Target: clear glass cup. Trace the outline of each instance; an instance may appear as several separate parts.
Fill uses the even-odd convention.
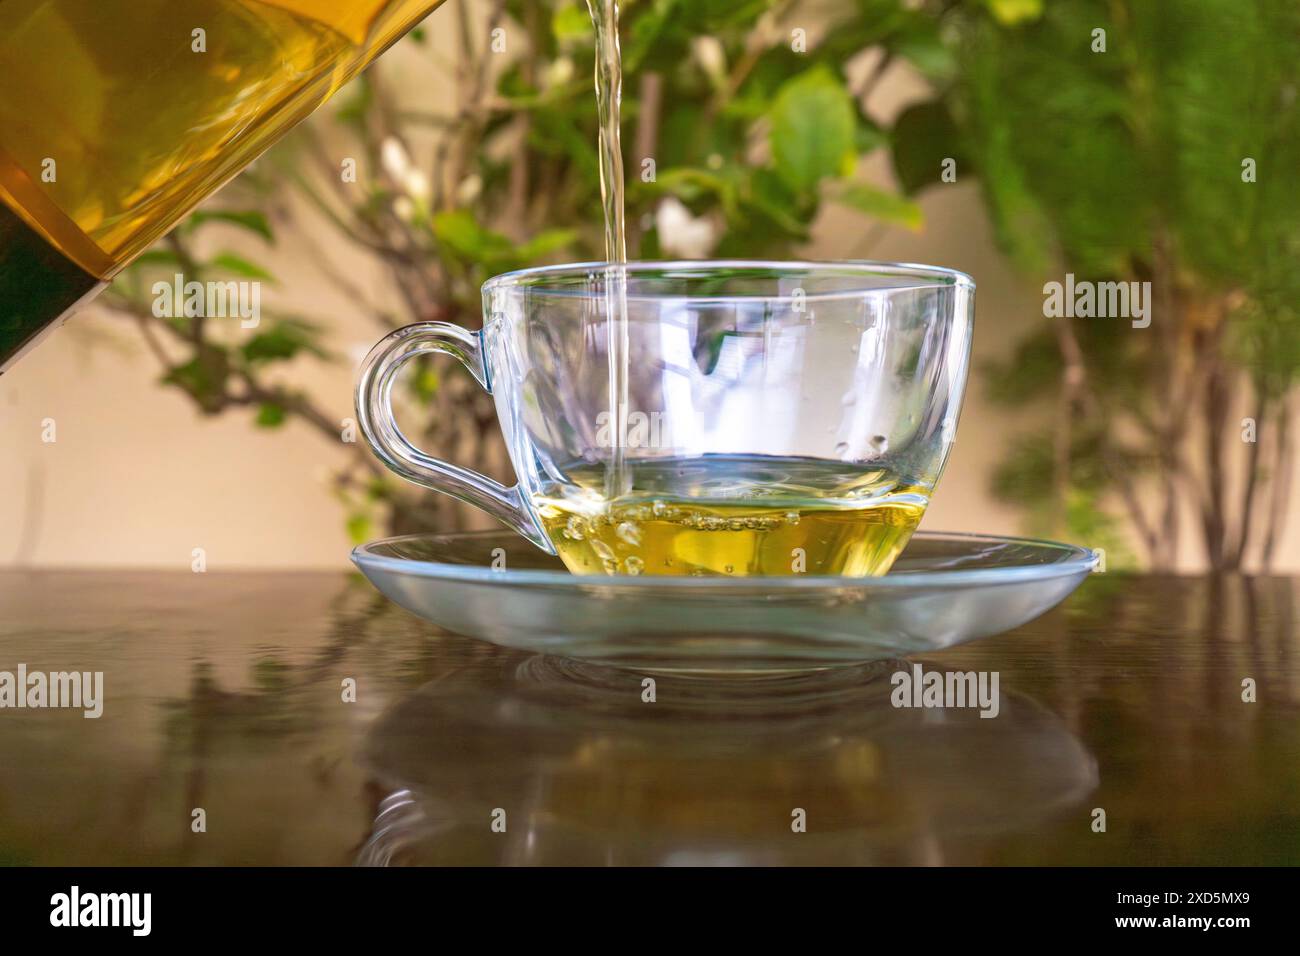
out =
[[[363,365],[357,388],[358,422],[379,457],[402,477],[481,507],[580,574],[747,575],[834,574],[858,577],[885,573],[906,544],[926,507],[951,447],[967,377],[974,306],[974,282],[950,269],[885,263],[700,261],[570,265],[521,271],[491,279],[483,288],[485,326],[478,333],[445,323],[420,323],[393,332],[377,345]],[[427,454],[405,439],[390,406],[393,379],[406,360],[431,352],[455,355],[493,396],[518,481],[514,488]]]

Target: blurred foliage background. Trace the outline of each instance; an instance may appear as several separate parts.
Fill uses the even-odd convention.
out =
[[[921,227],[920,192],[977,176],[1001,246],[1031,280],[1150,281],[1154,320],[1145,330],[1119,319],[1043,319],[1008,361],[982,369],[990,396],[1009,407],[1051,408],[1050,425],[1009,443],[992,492],[1023,509],[1028,531],[1074,538],[1159,568],[1171,565],[1190,514],[1210,567],[1268,566],[1288,508],[1294,440],[1290,410],[1300,358],[1295,261],[1300,248],[1296,74],[1300,58],[1300,9],[1268,0],[839,0],[630,0],[622,5],[628,249],[634,258],[797,257],[826,205],[848,206],[871,223]],[[451,0],[404,41],[437,58],[446,82],[437,112],[404,109],[386,85],[383,59],[121,277],[105,302],[136,325],[163,367],[161,384],[184,392],[205,414],[246,413],[257,427],[276,428],[297,418],[337,443],[340,426],[282,370],[294,360],[340,361],[325,325],[289,311],[267,311],[256,334],[232,341],[199,319],[155,319],[148,290],[157,276],[274,279],[251,255],[195,252],[213,222],[246,229],[261,242],[320,247],[319,226],[294,211],[306,205],[356,253],[383,264],[403,307],[383,309],[322,255],[322,276],[373,320],[375,334],[428,318],[479,326],[479,285],[492,274],[533,264],[602,258],[591,25],[584,4],[570,0]],[[490,399],[452,362],[407,376],[407,430],[422,446],[500,477],[509,475]],[[390,477],[360,444],[334,482],[352,536],[482,526],[478,512]],[[925,79],[930,94],[884,126],[862,107],[889,67],[903,61]],[[899,188],[882,190],[859,175],[863,160],[884,150]],[[185,353],[161,346],[155,323],[182,321]],[[429,43],[429,30],[458,32],[450,60]],[[416,161],[412,141],[434,135],[431,162]]]

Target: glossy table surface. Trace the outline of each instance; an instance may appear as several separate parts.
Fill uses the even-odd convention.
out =
[[[895,708],[890,673],[918,662],[880,664],[755,680],[646,676],[507,651],[441,632],[389,604],[363,580],[349,575],[11,571],[0,574],[0,671],[103,671],[103,715],[93,720],[72,709],[0,709],[0,863],[19,864],[898,864],[1300,864],[1300,588],[1296,580],[1095,575],[1065,605],[1025,628],[920,660],[924,670],[996,672],[1001,694],[997,717],[983,719],[977,709]]]

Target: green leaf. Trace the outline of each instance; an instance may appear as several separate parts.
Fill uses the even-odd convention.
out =
[[[859,116],[855,129],[854,144],[855,151],[860,155],[868,154],[883,146],[887,146],[890,142],[888,135],[872,122],[865,117]]]
[[[989,360],[980,367],[986,382],[986,397],[994,404],[1007,407],[1023,407],[1055,395],[1060,386],[1064,368],[1055,328],[1048,326],[1034,331],[1020,340],[1008,358]]]
[[[366,117],[374,101],[373,88],[366,74],[362,73],[348,87],[352,94],[348,99],[339,98],[340,105],[335,114],[337,121],[342,124],[351,126],[360,132],[364,127]]]
[[[551,29],[557,41],[562,44],[577,44],[577,42],[589,43],[594,31],[593,24],[584,3],[573,3],[561,7],[555,11],[552,18]]]
[[[372,535],[373,523],[369,516],[363,513],[354,513],[347,518],[346,529],[350,539],[355,544],[364,544]]]
[[[304,351],[323,357],[325,353],[313,340],[314,329],[300,322],[282,321],[255,335],[243,344],[240,351],[246,361],[253,363],[289,360]]]
[[[246,278],[274,282],[274,278],[270,273],[234,252],[227,251],[219,254],[208,261],[207,266],[224,272]]]
[[[826,67],[818,66],[783,84],[769,113],[771,123],[770,142],[777,171],[792,187],[801,192],[812,192],[823,178],[845,175],[855,162],[856,112],[853,100],[841,81]]]
[[[577,231],[573,229],[549,229],[539,233],[529,240],[518,247],[517,252],[519,258],[529,262],[542,258],[553,252],[559,251],[570,247],[577,241],[578,235]]]
[[[1024,22],[1038,19],[1043,14],[1043,0],[985,0],[986,5],[995,19],[1004,26],[1014,26]]]
[[[903,226],[916,232],[923,226],[923,215],[919,205],[905,197],[863,184],[853,183],[835,195],[837,201],[860,211],[882,222]]]
[[[892,156],[896,175],[904,191],[910,195],[928,185],[941,181],[944,160],[952,158],[956,161],[959,172],[970,172],[957,128],[947,107],[941,102],[935,101],[918,104],[905,110],[896,120],[892,135],[893,141]]]
[[[952,77],[956,70],[956,58],[940,36],[936,21],[926,18],[916,20],[916,26],[907,30],[893,42],[894,50],[928,78],[935,81],[944,81]]]
[[[229,373],[229,358],[224,350],[206,344],[197,356],[188,362],[171,368],[161,379],[162,383],[180,388],[191,396],[205,414],[217,414],[224,406],[225,383]]]
[[[440,384],[440,378],[436,370],[431,367],[424,367],[419,370],[418,374],[409,378],[411,390],[421,402],[426,402],[431,400],[435,397]]]
[[[688,204],[707,196],[713,196],[726,205],[729,196],[734,197],[733,185],[725,177],[714,171],[695,167],[661,169],[657,178],[657,185],[663,191],[676,196]]]
[[[691,0],[681,4],[675,18],[678,25],[685,27],[693,32],[712,33],[735,29],[747,31],[772,4],[770,0]]]
[[[258,235],[273,244],[275,240],[269,221],[264,213],[256,210],[235,211],[225,210],[201,210],[192,214],[186,222],[186,231],[193,232],[208,222],[220,222],[235,225]]]
[[[438,241],[467,260],[481,261],[508,253],[512,247],[510,240],[505,236],[480,225],[473,215],[463,209],[436,214],[433,221],[433,231]]]
[[[749,179],[749,188],[743,193],[742,201],[746,207],[754,209],[793,238],[801,241],[808,238],[812,216],[816,205],[800,203],[799,198],[790,194],[789,187],[781,177],[771,171],[759,168],[753,171]]]
[[[391,482],[381,476],[374,476],[366,483],[365,496],[367,500],[373,503],[378,503],[388,501],[393,497]]]
[[[255,422],[258,427],[267,428],[275,428],[283,425],[286,420],[286,412],[282,406],[272,403],[264,403],[259,407]]]

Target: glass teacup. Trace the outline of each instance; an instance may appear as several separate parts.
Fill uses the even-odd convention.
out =
[[[974,307],[974,282],[951,269],[881,263],[701,262],[566,265],[521,271],[491,279],[483,288],[485,325],[478,333],[445,323],[419,323],[391,333],[366,358],[357,387],[357,409],[362,430],[380,458],[402,477],[481,507],[580,574],[877,576],[887,571],[919,523],[951,448],[967,376]],[[422,452],[408,441],[394,421],[390,398],[394,377],[405,361],[430,352],[454,355],[492,395],[518,481],[514,488]]]

